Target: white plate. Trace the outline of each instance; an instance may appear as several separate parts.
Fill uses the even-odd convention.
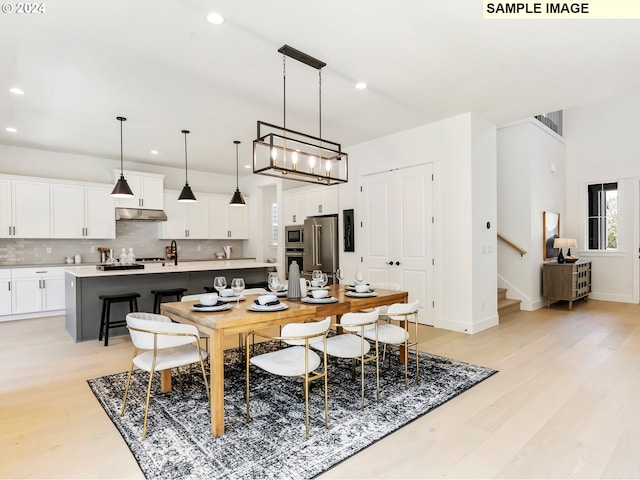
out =
[[[245,299],[245,297],[241,295],[238,297],[234,296],[226,297],[219,296],[219,301],[228,302],[236,302],[238,299],[239,297],[239,301],[244,301]]]
[[[330,288],[329,286],[321,287],[316,287],[312,286],[307,289],[311,291],[318,290],[330,290]]]
[[[346,285],[346,290],[351,291],[355,291],[355,285]],[[368,286],[370,286],[370,284],[365,284]],[[372,291],[374,290],[372,289],[371,289]]]
[[[264,305],[260,305],[253,303],[247,307],[247,311],[262,312],[273,312],[278,311],[285,310],[289,308],[288,304],[282,303],[275,305],[270,306]]]
[[[203,312],[214,312],[223,311],[231,309],[231,305],[227,304],[221,305],[217,305],[209,306],[198,304],[196,304],[192,306],[192,310],[194,311]]]
[[[287,297],[288,291],[286,290],[282,291],[279,291],[275,292],[275,295],[278,297]]]
[[[368,292],[361,292],[363,293],[353,291],[349,291],[344,294],[347,296],[361,298],[365,298],[378,296],[378,294],[377,293],[372,291]]]
[[[320,298],[308,297],[304,297],[301,301],[305,303],[316,304],[324,304],[335,303],[339,301],[339,299],[338,298],[330,297]]]

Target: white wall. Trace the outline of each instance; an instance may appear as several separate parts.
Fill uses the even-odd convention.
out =
[[[640,202],[639,188],[640,180],[640,155],[638,147],[638,133],[640,129],[640,91],[564,111],[564,130],[567,143],[566,226],[575,233],[579,244],[579,256],[592,261],[592,298],[619,302],[640,303],[638,251],[640,240],[639,232]],[[619,251],[615,253],[591,253],[586,251],[586,185],[590,183],[608,182],[618,180],[619,194]]]
[[[513,249],[503,242],[498,242],[498,266],[499,286],[508,288],[508,297],[522,300],[521,309],[534,310],[545,304],[541,295],[541,265],[543,261],[543,211],[560,213],[560,235],[576,238],[576,233],[565,224],[565,141],[534,118],[499,127],[497,136],[498,180],[497,185],[498,225],[497,232],[526,251],[522,257]]]
[[[496,262],[495,229],[487,236],[485,221],[496,222],[496,170],[495,125],[473,114],[464,114],[347,148],[350,165],[350,182],[339,187],[340,210],[354,208],[356,225],[362,220],[358,210],[358,197],[362,176],[425,163],[434,163],[435,179],[434,185],[435,237],[434,242],[436,299],[435,326],[473,333],[497,324],[496,299]],[[340,266],[345,270],[347,279],[352,278],[359,266],[363,243],[358,228],[355,233],[356,252],[350,253],[340,252]],[[487,254],[482,253],[484,244]]]

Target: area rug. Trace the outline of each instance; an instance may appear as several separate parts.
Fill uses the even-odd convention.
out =
[[[323,385],[321,380],[312,383],[310,390],[310,438],[305,441],[303,384],[296,379],[276,377],[253,367],[251,377],[251,423],[245,422],[245,367],[237,349],[225,352],[225,435],[217,439],[210,435],[210,415],[202,376],[183,373],[183,391],[174,372],[174,390],[167,394],[160,393],[159,374],[154,380],[145,442],[141,440],[147,372],[135,371],[124,417],[119,417],[127,372],[88,380],[89,386],[132,452],[147,479],[244,479],[271,478],[304,479],[314,477],[491,376],[494,370],[426,353],[420,353],[420,380],[416,384],[414,355],[409,361],[409,390],[404,390],[404,369],[395,353],[380,367],[380,403],[375,402],[375,365],[369,362],[365,367],[365,409],[360,410],[360,374],[352,379],[350,361],[329,359],[329,429],[324,429]],[[273,347],[273,343],[256,344],[257,354]]]

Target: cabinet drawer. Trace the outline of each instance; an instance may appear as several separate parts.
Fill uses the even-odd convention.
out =
[[[45,277],[64,276],[64,267],[46,267],[34,268],[28,267],[30,268],[14,268],[10,271],[13,279],[27,278],[38,277]]]

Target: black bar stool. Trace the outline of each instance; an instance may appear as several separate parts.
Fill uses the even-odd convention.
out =
[[[99,341],[102,340],[104,334],[104,346],[108,346],[109,329],[119,327],[126,326],[126,319],[116,321],[112,322],[110,318],[110,308],[111,304],[116,303],[128,302],[130,312],[137,312],[138,310],[137,300],[140,296],[140,294],[135,292],[130,293],[109,295],[100,295],[99,298],[102,302],[102,310],[99,335]]]
[[[174,288],[176,289],[154,290],[150,292],[154,295],[154,306],[153,313],[160,314],[160,304],[165,297],[175,297],[176,301],[180,301],[182,297],[187,290],[186,288]]]

